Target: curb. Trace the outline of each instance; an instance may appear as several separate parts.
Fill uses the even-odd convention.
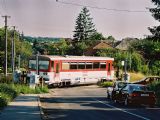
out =
[[[40,99],[40,95],[38,95],[38,100],[37,98],[38,104],[38,106],[40,111],[40,115],[42,120],[46,120],[47,118],[44,113],[43,110],[42,106],[41,105]]]

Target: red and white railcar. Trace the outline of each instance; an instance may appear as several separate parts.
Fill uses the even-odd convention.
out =
[[[38,74],[44,78],[45,82],[45,83],[52,84],[57,84],[61,85],[68,84],[72,85],[79,84],[85,84],[96,83],[100,80],[105,78],[110,80],[113,79],[114,75],[113,63],[114,59],[115,58],[104,57],[84,56],[55,56],[43,55],[39,55],[38,58]],[[35,74],[36,72],[37,64],[36,60],[36,56],[32,56],[29,61],[29,70],[31,74]]]

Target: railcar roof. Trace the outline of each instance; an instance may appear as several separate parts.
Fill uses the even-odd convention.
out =
[[[114,58],[106,57],[102,57],[88,56],[71,56],[65,55],[67,56],[61,56],[47,55],[39,55],[40,58],[46,58],[47,60],[47,58],[51,60],[112,60],[113,62]],[[34,56],[31,58],[35,58],[35,56]]]

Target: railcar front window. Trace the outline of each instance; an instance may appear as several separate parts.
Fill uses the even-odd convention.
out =
[[[36,60],[29,60],[29,68],[32,69],[36,69]]]
[[[49,61],[39,61],[39,69],[42,70],[48,70],[49,65]]]

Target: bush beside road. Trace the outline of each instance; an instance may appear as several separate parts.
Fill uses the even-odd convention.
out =
[[[155,91],[156,96],[157,100],[157,105],[159,105],[160,107],[160,81],[157,82],[156,80],[154,83],[153,81],[150,85],[149,83],[149,89]]]
[[[0,108],[4,108],[2,107],[8,106],[6,105],[10,102],[17,96],[21,93],[26,94],[34,94],[47,93],[48,91],[48,90],[47,86],[42,87],[44,88],[40,87],[35,87],[37,88],[33,89],[26,85],[16,84],[11,84],[1,83],[0,86]]]

